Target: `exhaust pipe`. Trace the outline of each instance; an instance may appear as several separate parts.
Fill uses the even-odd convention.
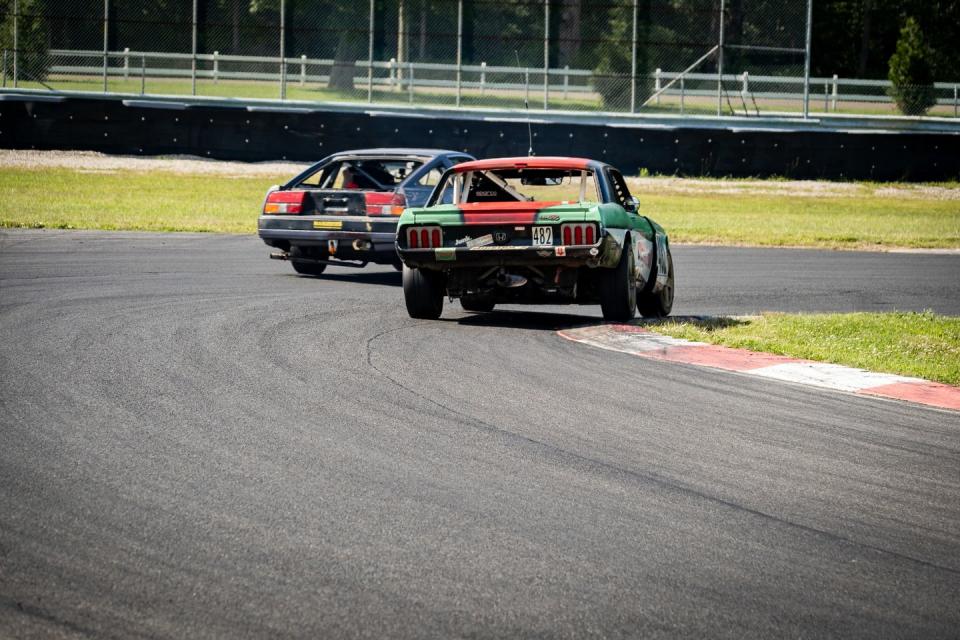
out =
[[[508,288],[516,288],[524,286],[527,282],[526,278],[522,276],[507,273],[507,272],[501,269],[497,274],[496,279],[496,284],[501,287]]]
[[[369,240],[358,239],[353,241],[352,246],[355,251],[368,251],[372,250],[373,246]]]

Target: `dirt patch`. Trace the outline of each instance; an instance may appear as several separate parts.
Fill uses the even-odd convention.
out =
[[[103,173],[119,171],[154,172],[158,171],[196,175],[215,175],[233,177],[274,176],[294,176],[309,165],[305,163],[273,162],[244,163],[206,159],[193,156],[166,156],[150,157],[109,155],[90,151],[45,151],[23,150],[0,150],[0,167],[33,169],[54,168],[66,168],[88,173]]]

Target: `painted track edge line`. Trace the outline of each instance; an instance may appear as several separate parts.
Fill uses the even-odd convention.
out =
[[[698,342],[689,341],[662,335],[641,326],[620,324],[601,324],[557,330],[557,335],[567,340],[610,351],[614,351],[648,359],[691,365],[828,390],[851,393],[858,395],[902,401],[945,410],[960,411],[960,388],[936,382],[893,374],[872,372],[856,368]]]

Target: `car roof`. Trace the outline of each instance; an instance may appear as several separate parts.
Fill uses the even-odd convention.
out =
[[[495,158],[465,162],[457,165],[452,169],[458,173],[475,170],[536,168],[545,169],[597,169],[605,165],[597,161],[585,158],[556,156],[525,156],[523,157],[515,157]]]
[[[447,155],[459,155],[470,156],[470,154],[453,150],[420,148],[366,148],[368,149],[345,150],[334,153],[331,157],[348,156],[404,156],[433,157]]]

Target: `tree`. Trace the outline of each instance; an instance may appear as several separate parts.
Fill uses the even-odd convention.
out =
[[[594,87],[601,96],[605,108],[609,110],[622,110],[630,107],[632,56],[632,9],[628,6],[612,6],[609,10],[608,32],[597,48],[596,53],[597,64],[594,69]]]
[[[45,16],[44,0],[18,0],[17,35],[17,76],[22,81],[42,82],[46,79],[50,65],[48,28]],[[4,0],[0,3],[4,16],[0,41],[3,49],[8,50],[7,73],[12,74],[13,70],[14,28],[14,0]]]
[[[889,62],[889,79],[892,84],[891,93],[901,112],[906,115],[922,115],[936,103],[936,99],[931,66],[932,52],[925,42],[919,23],[911,16],[906,21],[900,32],[895,51]]]

